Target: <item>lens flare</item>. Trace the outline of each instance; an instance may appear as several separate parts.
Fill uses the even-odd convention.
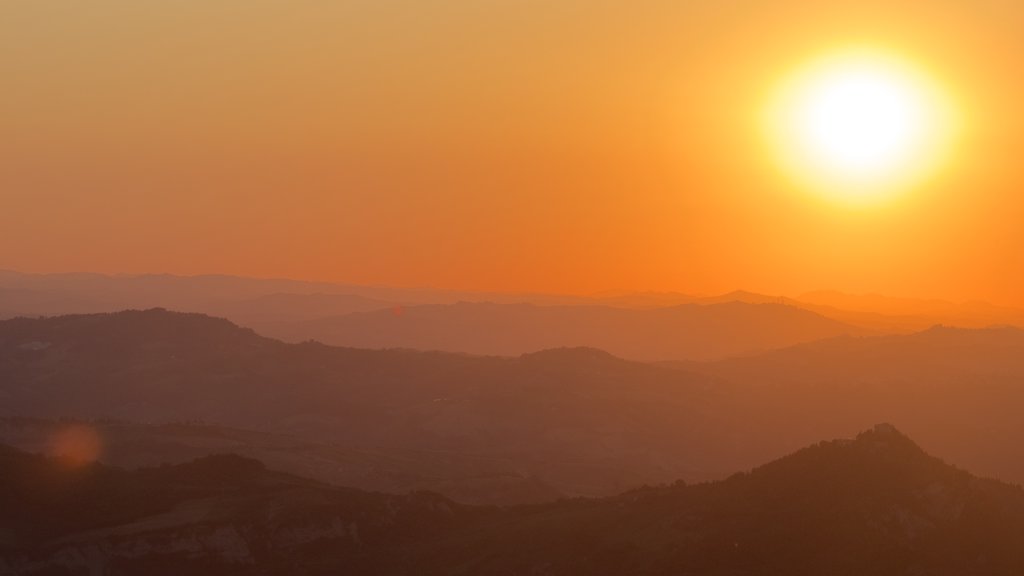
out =
[[[102,440],[97,430],[93,427],[86,424],[72,424],[61,427],[50,439],[49,454],[67,465],[74,467],[82,466],[96,461],[102,453]]]

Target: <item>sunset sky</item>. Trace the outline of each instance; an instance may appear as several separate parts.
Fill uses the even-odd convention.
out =
[[[467,289],[588,293],[617,288],[709,293],[738,289],[790,295],[821,288],[1024,304],[1024,4],[1009,0],[810,1],[548,0],[180,0],[176,2],[9,0],[0,3],[0,268],[30,272],[209,273]],[[924,176],[878,203],[854,204],[837,200],[832,181],[809,184],[780,165],[778,143],[764,135],[764,112],[782,82],[806,64],[852,45],[891,55],[927,79],[957,115],[957,129],[944,156]]]

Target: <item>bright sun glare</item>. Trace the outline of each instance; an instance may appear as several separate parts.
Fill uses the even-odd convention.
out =
[[[918,69],[894,57],[862,50],[852,50],[816,60],[787,78],[773,99],[768,119],[771,145],[790,174],[817,193],[848,203],[872,203],[891,198],[925,179],[940,165],[952,133],[952,114],[941,89]]]

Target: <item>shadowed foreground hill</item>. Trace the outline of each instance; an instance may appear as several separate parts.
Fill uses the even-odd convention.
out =
[[[265,469],[260,462],[231,455],[209,456],[187,464],[128,472],[96,464],[81,467],[0,447],[0,502],[5,512],[0,518],[0,574],[264,574],[317,573],[321,567],[344,567],[357,573],[400,573],[410,567],[408,555],[392,555],[387,551],[417,544],[475,519],[481,514],[429,493],[393,496],[333,487]]]
[[[404,348],[512,356],[547,348],[570,347],[594,347],[623,358],[646,361],[675,360],[707,360],[778,348],[835,336],[863,334],[867,331],[794,306],[769,303],[754,304],[736,301],[719,303],[681,305],[648,309],[633,309],[604,306],[538,306],[531,304],[460,303],[451,305],[425,305],[358,313],[303,322],[260,325],[260,333],[290,341],[316,340],[333,345],[367,348]]]
[[[1020,574],[1024,569],[1024,493],[1017,487],[977,478],[934,459],[889,425],[880,425],[854,439],[821,443],[747,473],[716,483],[641,489],[601,500],[571,500],[540,506],[499,509],[461,506],[427,493],[398,497],[335,488],[264,470],[257,462],[229,456],[210,457],[187,465],[127,472],[96,465],[71,470],[60,463],[8,450],[0,451],[0,500],[6,513],[0,518],[0,572],[17,575],[110,573],[201,574],[350,573],[392,575],[622,575],[905,575]]]
[[[439,453],[396,447],[376,450],[277,433],[242,429],[195,422],[153,424],[119,421],[82,421],[29,418],[0,418],[0,442],[32,453],[57,454],[68,449],[66,445],[78,438],[99,438],[102,444],[101,458],[104,463],[125,468],[151,467],[167,463],[182,463],[211,454],[234,453],[266,463],[268,467],[338,485],[391,493],[429,490],[448,495],[461,502],[511,504],[553,501],[564,494],[537,477],[515,470],[510,463],[472,453]]]

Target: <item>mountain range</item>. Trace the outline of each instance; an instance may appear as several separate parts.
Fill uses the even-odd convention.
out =
[[[592,348],[555,349],[513,357],[474,356],[451,353],[340,348],[314,343],[289,344],[264,337],[226,321],[201,315],[153,310],[0,321],[0,435],[21,448],[43,447],[63,418],[92,422],[108,439],[110,460],[125,465],[179,462],[218,450],[238,451],[324,481],[397,492],[429,488],[468,503],[542,502],[560,496],[604,496],[647,483],[717,480],[823,437],[846,436],[879,420],[898,422],[927,449],[952,462],[1007,481],[1024,482],[1024,466],[1013,456],[1024,437],[1024,429],[1014,409],[1024,398],[1024,332],[1011,328],[976,330],[937,328],[911,335],[836,338],[742,358],[668,365],[626,361]]]
[[[1024,571],[1024,492],[1018,487],[978,478],[930,456],[892,426],[883,423],[851,439],[822,442],[723,481],[692,485],[681,483],[633,490],[609,498],[564,500],[544,505],[501,508],[463,506],[427,492],[396,496],[335,487],[268,470],[258,462],[230,455],[210,456],[187,464],[130,471],[95,464],[77,467],[60,460],[0,448],[0,572],[13,575],[128,573],[165,574],[268,574],[493,575],[776,575],[1015,575]]]
[[[203,276],[67,274],[28,274],[0,270],[0,318],[107,312],[158,307],[223,317],[267,335],[294,341],[314,340],[361,347],[402,346],[479,353],[517,354],[557,346],[595,346],[635,360],[690,360],[739,355],[840,334],[896,334],[916,332],[938,324],[975,328],[1002,325],[1024,326],[1024,310],[980,302],[956,303],[934,300],[846,294],[833,291],[811,292],[794,297],[774,296],[739,290],[720,295],[700,296],[671,292],[615,291],[588,295],[482,292],[420,288],[402,288],[212,275]],[[670,345],[655,336],[698,339],[693,330],[711,328],[707,346]],[[735,346],[715,331],[732,328],[739,340]],[[606,335],[602,341],[591,332],[597,326],[617,333],[616,340]],[[736,314],[737,303],[765,306],[744,308],[749,317]],[[530,327],[540,330],[530,335],[521,331]],[[648,346],[658,349],[658,357],[646,350]],[[778,323],[772,327],[763,325],[769,319]]]
[[[539,306],[531,304],[460,303],[452,305],[422,305],[355,313],[316,320],[261,326],[260,331],[266,335],[294,342],[313,339],[327,344],[365,348],[403,348],[511,356],[557,347],[589,347],[601,349],[620,357],[644,361],[675,360],[709,360],[752,353],[842,335],[862,335],[869,332],[788,304],[732,302],[691,304],[646,309],[618,308],[607,306]]]

